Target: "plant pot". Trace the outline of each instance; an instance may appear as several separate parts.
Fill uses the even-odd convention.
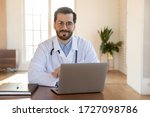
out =
[[[114,61],[113,56],[109,53],[105,53],[107,54],[102,54],[101,57],[100,62],[107,62],[108,64],[108,68],[109,70],[113,70],[114,68]]]

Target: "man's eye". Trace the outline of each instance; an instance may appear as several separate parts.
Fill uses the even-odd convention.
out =
[[[70,22],[65,23],[68,25],[72,25],[74,23]]]
[[[63,25],[65,23],[61,22],[58,22],[58,24]]]

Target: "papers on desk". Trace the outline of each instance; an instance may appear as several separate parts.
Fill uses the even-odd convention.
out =
[[[0,84],[0,96],[18,96],[16,95],[21,96],[27,95],[28,96],[29,96],[33,94],[38,87],[38,85],[36,84],[30,84],[16,83],[2,83],[4,84]]]

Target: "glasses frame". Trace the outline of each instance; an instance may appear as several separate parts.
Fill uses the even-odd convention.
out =
[[[55,22],[57,23],[55,24],[59,25],[57,26],[61,28],[65,26],[64,25],[68,28],[72,28],[74,26],[74,22],[70,21],[65,22],[60,20]]]

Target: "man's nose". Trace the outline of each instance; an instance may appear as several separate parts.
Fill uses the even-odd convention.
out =
[[[62,29],[65,29],[63,30],[67,29],[67,24],[65,22],[62,26]]]

